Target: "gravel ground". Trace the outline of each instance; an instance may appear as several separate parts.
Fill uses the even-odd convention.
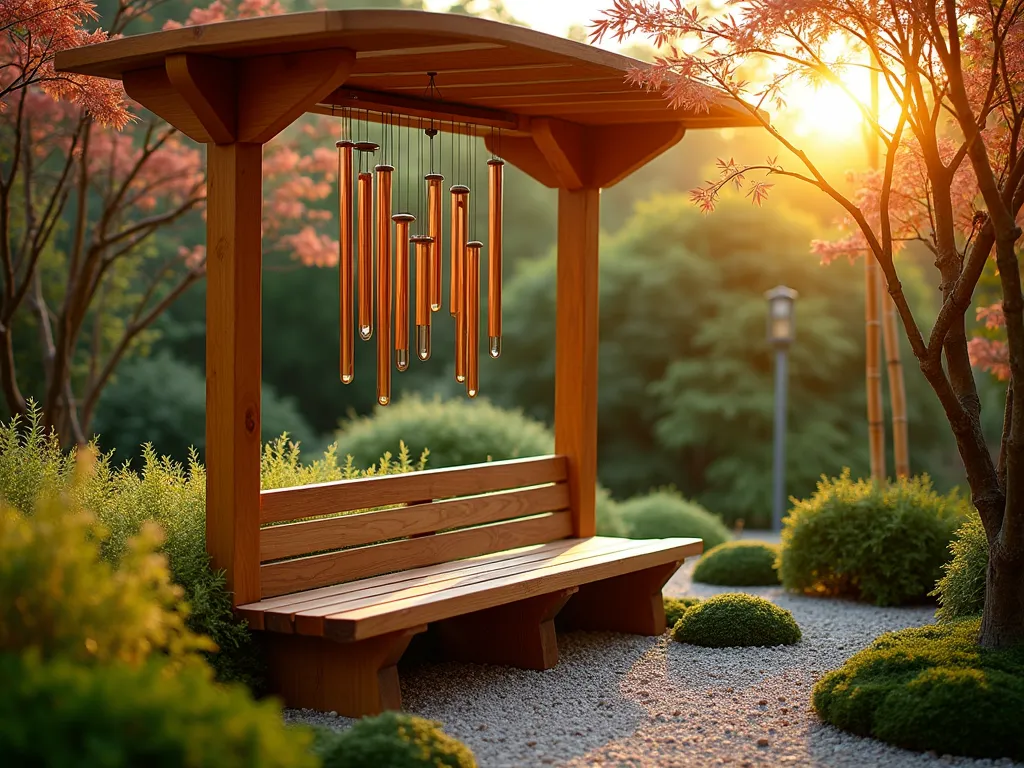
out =
[[[813,766],[843,768],[871,766],[986,766],[1021,766],[1011,761],[976,760],[910,752],[851,735],[820,723],[809,704],[810,689],[821,674],[835,667],[882,632],[932,622],[932,608],[878,608],[854,603],[790,595],[777,588],[746,588],[792,611],[803,631],[802,643],[787,648],[707,649],[676,643],[668,637],[648,638],[607,633],[576,632],[559,635],[561,661],[555,669],[539,672],[480,665],[449,663],[422,664],[402,670],[403,701],[408,712],[443,722],[446,730],[472,747],[481,768],[548,765],[567,766]],[[664,594],[708,596],[730,590],[691,583],[692,560],[668,584]],[[286,712],[286,719],[344,728],[353,721],[307,710]]]

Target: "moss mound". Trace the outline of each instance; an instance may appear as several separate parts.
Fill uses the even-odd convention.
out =
[[[791,613],[762,598],[741,593],[730,593],[716,596],[703,601],[687,610],[672,630],[676,641],[707,647],[773,646],[795,644],[801,639],[801,632]]]
[[[419,768],[425,766],[432,768],[476,768],[476,762],[472,752],[460,741],[444,733],[439,723],[398,712],[386,712],[377,716],[364,718],[343,733],[318,731],[314,751],[322,760],[323,768]]]
[[[672,596],[663,598],[666,616],[666,623],[669,628],[673,628],[676,624],[689,609],[701,602],[700,598],[692,597],[673,598]]]
[[[847,731],[877,738],[903,748],[984,758],[1009,758],[1024,761],[1024,647],[998,651],[979,648],[976,641],[980,621],[972,620],[943,625],[933,625],[885,634],[820,680],[814,688],[813,705],[823,720]]]
[[[765,542],[751,541],[734,541],[717,546],[704,554],[697,564],[693,572],[693,580],[702,583],[726,586],[772,586],[780,583],[776,565],[778,554],[778,547]]]
[[[784,523],[778,572],[785,588],[821,595],[847,597],[883,606],[922,601],[934,587],[948,556],[948,548],[958,526],[967,518],[971,505],[954,494],[943,496],[935,492],[927,476],[899,480],[883,487],[868,480],[852,480],[848,469],[838,479],[822,479],[813,497],[796,503]]]
[[[646,495],[634,497],[620,504],[618,510],[631,538],[638,539],[690,537],[703,539],[706,550],[730,540],[731,534],[720,519],[695,502],[689,501],[676,492],[668,490],[659,490]]]

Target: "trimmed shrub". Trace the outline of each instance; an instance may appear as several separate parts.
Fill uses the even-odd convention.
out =
[[[772,586],[780,583],[775,564],[778,556],[778,547],[765,542],[744,540],[728,542],[705,552],[698,562],[693,572],[693,580],[702,583],[726,586]]]
[[[318,762],[308,750],[309,732],[284,727],[279,707],[271,701],[255,703],[243,687],[215,685],[205,664],[191,664],[179,669],[168,669],[166,662],[155,660],[136,666],[120,664],[83,667],[63,658],[44,663],[35,654],[18,655],[0,655],[0,748],[6,764],[22,766],[103,766],[107,768],[314,768]]]
[[[943,574],[931,595],[936,597],[940,605],[936,613],[936,618],[943,622],[981,615],[983,610],[986,591],[986,578],[988,562],[988,541],[979,514],[973,507],[970,514],[958,529],[949,549],[954,557],[943,566]]]
[[[884,634],[819,681],[814,688],[813,705],[823,720],[844,730],[882,740],[904,748],[984,758],[1009,758],[1024,761],[1024,729],[1020,728],[1024,702],[1024,647],[1008,650],[991,650],[978,647],[979,620],[969,620],[943,625],[933,625]]]
[[[702,538],[706,549],[713,548],[731,539],[731,534],[721,521],[697,503],[685,499],[673,490],[658,490],[642,496],[637,496],[619,504],[619,510],[629,537],[637,539],[683,537]]]
[[[742,593],[730,593],[715,596],[702,601],[685,612],[673,629],[673,636],[677,641],[706,647],[734,647],[790,645],[801,641],[801,632],[791,613],[762,598]]]
[[[620,505],[613,499],[608,491],[599,485],[596,490],[596,507],[595,514],[597,535],[615,537],[626,537],[628,532],[621,514]]]
[[[386,452],[396,453],[402,440],[415,455],[429,448],[431,469],[550,454],[554,445],[553,435],[546,426],[523,415],[521,411],[502,409],[483,399],[470,401],[463,398],[444,401],[438,398],[426,400],[418,396],[409,396],[385,408],[377,408],[373,415],[356,419],[344,425],[337,435],[337,444],[340,455],[352,455],[357,466],[365,466],[375,461]]]
[[[899,480],[883,487],[867,480],[852,481],[848,469],[837,479],[822,478],[813,497],[796,502],[783,524],[779,572],[784,587],[802,592],[848,597],[884,606],[922,600],[932,590],[948,555],[947,548],[959,523],[967,516],[970,506],[954,492],[946,497],[935,492],[927,476]]]
[[[666,616],[666,624],[670,629],[674,627],[686,611],[701,602],[700,598],[692,597],[672,598],[674,597],[663,597]]]
[[[444,733],[440,723],[398,712],[386,712],[377,716],[363,718],[349,729],[341,732],[318,732],[314,753],[320,757],[324,768],[416,768],[422,767],[439,768],[475,768],[476,762],[472,752],[460,741]]]

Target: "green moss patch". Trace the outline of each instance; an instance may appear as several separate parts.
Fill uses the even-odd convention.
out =
[[[820,680],[814,688],[813,705],[823,720],[849,732],[877,738],[903,748],[984,758],[1010,758],[1024,761],[1024,647],[1011,650],[988,650],[977,646],[979,621],[972,620],[943,625],[934,625],[887,633]]]
[[[692,597],[672,598],[674,597],[663,597],[666,616],[666,623],[669,628],[673,628],[676,624],[689,609],[701,602],[700,598]]]
[[[476,768],[476,762],[471,750],[458,740],[444,733],[440,723],[398,712],[386,712],[377,716],[363,718],[348,730],[339,733],[320,729],[313,750],[322,760],[323,768],[436,768]]]
[[[780,583],[776,567],[778,548],[766,542],[752,541],[735,541],[720,545],[706,552],[697,563],[693,573],[693,580],[702,583],[726,586],[772,586]]]
[[[762,598],[741,593],[729,593],[715,596],[689,608],[683,615],[673,629],[673,637],[680,642],[707,647],[773,646],[795,644],[801,639],[801,632],[791,613]]]

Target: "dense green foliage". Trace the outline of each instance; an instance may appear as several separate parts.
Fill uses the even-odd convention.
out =
[[[698,562],[693,572],[693,581],[709,584],[727,586],[768,586],[780,584],[776,564],[779,548],[766,542],[745,540],[725,543],[706,551]]]
[[[881,605],[895,605],[920,600],[929,594],[940,575],[954,532],[970,508],[956,493],[944,496],[935,492],[928,477],[901,479],[883,487],[866,480],[853,481],[848,470],[835,479],[822,478],[813,497],[796,502],[783,524],[779,574],[785,588],[834,596],[844,596]]]
[[[385,452],[397,452],[401,440],[415,453],[429,448],[431,468],[439,468],[550,454],[554,445],[553,435],[544,425],[526,417],[520,411],[498,408],[485,400],[471,401],[465,398],[455,398],[443,401],[439,398],[426,399],[416,396],[409,396],[384,408],[378,408],[371,417],[362,417],[345,424],[337,437],[339,454],[353,456],[357,465],[372,463]]]
[[[674,597],[663,597],[666,616],[666,624],[670,629],[674,627],[686,611],[701,602],[700,598],[692,597],[672,598]]]
[[[721,521],[697,503],[685,499],[673,490],[659,490],[642,496],[635,497],[619,504],[619,513],[630,538],[642,539],[653,538],[690,537],[703,539],[706,550],[731,539],[731,534]]]
[[[463,743],[444,733],[439,723],[399,712],[386,712],[378,716],[363,718],[347,730],[340,732],[318,730],[314,751],[323,760],[323,768],[463,768],[475,768],[476,762],[472,753]]]
[[[0,655],[0,751],[9,765],[66,768],[101,766],[110,768],[315,768],[317,761],[308,750],[309,734],[282,725],[279,706],[271,701],[255,704],[244,687],[216,685],[203,665],[191,665],[172,671],[156,660],[140,665],[80,666],[63,659],[43,663],[35,656]]]
[[[978,757],[1024,759],[1024,730],[1021,725],[1024,708],[1024,647],[998,651],[978,647],[979,621],[971,620],[948,624],[919,627],[882,635],[867,648],[852,656],[842,667],[825,675],[814,687],[813,704],[819,715],[828,723],[860,735],[871,736],[904,748]]]
[[[791,613],[762,598],[742,593],[730,593],[717,595],[702,601],[685,612],[673,629],[673,637],[679,642],[708,647],[774,646],[795,644],[801,640],[801,632]]]
[[[983,609],[986,590],[986,577],[988,562],[988,541],[979,514],[973,508],[968,517],[957,530],[950,548],[953,557],[943,567],[943,574],[932,593],[937,598],[940,605],[936,613],[938,619],[945,622],[980,615]]]

